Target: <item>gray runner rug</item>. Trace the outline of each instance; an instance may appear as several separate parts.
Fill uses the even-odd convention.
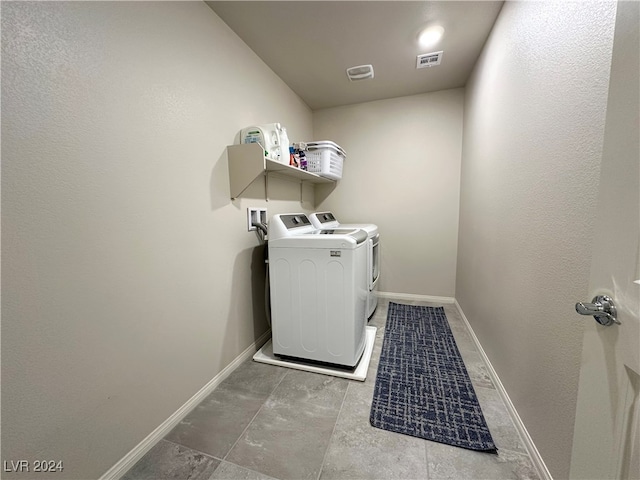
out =
[[[398,304],[390,302],[383,345],[378,368],[370,417],[370,422],[374,427],[474,450],[497,453],[497,449],[483,415],[470,379],[446,318],[444,308]]]

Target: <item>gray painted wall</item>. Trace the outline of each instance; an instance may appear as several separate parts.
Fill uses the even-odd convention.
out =
[[[413,294],[453,297],[455,292],[456,250],[457,243],[464,89],[452,89],[438,92],[315,111],[312,117],[315,138],[332,139],[346,149],[345,176],[328,196],[320,189],[316,190],[320,210],[332,210],[341,222],[377,223],[381,236],[381,266],[380,291]]]
[[[575,314],[574,305],[588,290],[592,234],[602,150],[616,3],[580,3],[506,2],[466,89],[456,296],[554,478],[568,478],[584,320]]]
[[[243,126],[278,121],[288,126],[291,140],[311,138],[311,111],[203,2],[2,2],[2,460],[64,460],[64,478],[89,479],[102,475],[268,329],[263,310],[262,255],[255,235],[246,231],[246,206],[267,206],[270,214],[301,209],[299,184],[274,179],[270,183],[271,202],[265,202],[258,184],[247,200],[230,201],[225,149]]]

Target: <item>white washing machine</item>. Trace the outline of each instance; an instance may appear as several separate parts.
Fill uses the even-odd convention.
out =
[[[367,233],[358,229],[316,229],[305,214],[282,214],[273,216],[268,227],[268,244],[273,354],[284,357],[291,357],[353,368],[360,359],[365,347],[366,310],[368,293],[367,272]]]
[[[380,238],[377,225],[373,224],[346,224],[340,223],[331,212],[317,212],[310,215],[309,218],[314,227],[318,229],[337,229],[335,228],[360,229],[366,231],[368,236],[367,243],[368,254],[367,261],[368,292],[367,307],[367,318],[370,318],[374,313],[378,303],[378,298],[376,294],[378,287],[377,285],[380,273],[379,253],[380,249]]]

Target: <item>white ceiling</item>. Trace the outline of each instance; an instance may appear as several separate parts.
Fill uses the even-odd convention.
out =
[[[488,36],[502,6],[503,1],[207,1],[209,5],[245,43],[313,109],[318,109],[422,93],[464,86]],[[420,49],[416,38],[424,26],[439,23],[445,30],[441,43],[432,48]],[[374,79],[350,83],[345,72],[347,67],[372,63],[375,73]],[[429,68],[416,69],[416,55],[444,50],[441,65]]]

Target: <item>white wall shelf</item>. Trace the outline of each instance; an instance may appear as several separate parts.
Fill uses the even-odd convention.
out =
[[[227,147],[229,172],[230,192],[231,199],[234,200],[242,195],[245,190],[255,181],[259,178],[264,178],[265,184],[265,199],[268,200],[267,196],[268,176],[272,174],[314,184],[327,183],[335,183],[335,181],[310,172],[265,158],[263,150],[259,144],[253,143],[249,144],[231,145]]]

